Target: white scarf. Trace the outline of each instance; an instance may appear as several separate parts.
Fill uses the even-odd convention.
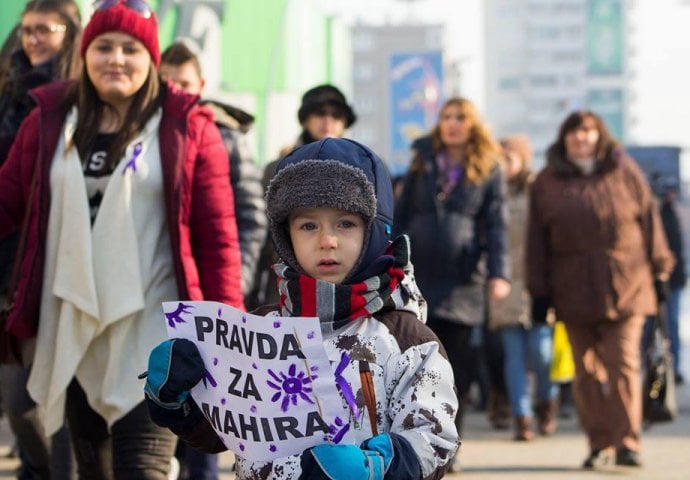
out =
[[[572,161],[585,176],[589,176],[594,172],[596,165],[596,160],[592,157],[584,159],[573,159]]]
[[[36,354],[27,386],[44,419],[47,435],[54,432],[63,424],[66,389],[75,376],[87,394],[89,405],[106,420],[109,426],[128,412],[143,399],[141,382],[136,378],[138,372],[145,370],[149,351],[166,336],[159,302],[177,296],[163,198],[163,184],[157,131],[161,116],[160,110],[127,149],[108,182],[97,217],[92,228],[82,164],[75,146],[66,150],[76,126],[77,112],[74,108],[67,116],[60,141],[55,153],[50,172],[51,202]]]

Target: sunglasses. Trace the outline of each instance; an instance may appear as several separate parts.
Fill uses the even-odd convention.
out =
[[[150,18],[154,13],[151,7],[143,0],[95,0],[93,6],[94,10],[106,10],[114,7],[120,4],[133,11],[145,18]]]
[[[21,25],[17,31],[17,35],[20,39],[25,37],[27,38],[33,35],[37,38],[44,38],[53,33],[62,32],[66,32],[67,26],[63,24],[38,24],[33,26],[25,25]]]

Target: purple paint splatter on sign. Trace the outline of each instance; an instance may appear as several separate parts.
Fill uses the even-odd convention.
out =
[[[342,375],[343,372],[350,362],[350,357],[347,352],[343,352],[339,363],[335,370],[335,377],[336,383],[351,411],[355,418],[359,418],[359,410],[351,386]]]
[[[239,447],[242,452],[243,450],[244,452],[245,448],[244,444],[241,444],[240,442]]]
[[[271,452],[275,452],[277,451],[277,447],[273,444],[272,443],[269,447],[269,449]]]
[[[258,365],[256,363],[252,363],[252,367],[255,369],[258,369]]]
[[[310,331],[307,335],[307,338],[311,340],[312,339],[314,338],[316,334],[315,333],[314,331]]]
[[[226,404],[226,399],[224,398],[222,398],[220,402],[223,406],[224,405]]]
[[[222,317],[222,310],[220,307],[218,310],[217,317],[220,318]]]
[[[252,405],[250,408],[250,410],[252,413],[256,413],[257,409],[256,405]]]
[[[281,326],[281,322],[279,321],[274,321],[273,323],[273,327],[275,328],[279,328]]]
[[[332,435],[330,441],[337,444],[341,441],[344,435],[349,431],[350,427],[349,423],[345,423],[340,417],[336,417],[334,423],[329,426],[330,435]],[[323,438],[325,441],[329,441],[329,438],[327,436]]]
[[[177,323],[187,323],[181,316],[183,314],[187,314],[191,313],[190,311],[193,307],[192,305],[188,305],[180,302],[175,310],[171,312],[164,313],[170,327],[175,328]]]
[[[205,370],[204,376],[203,379],[202,378],[205,387],[208,388],[208,384],[215,388],[218,385],[217,382],[208,370]]]
[[[244,316],[242,316],[242,323],[246,323],[247,321],[246,317]]]
[[[219,360],[217,359],[219,358],[215,357],[213,359],[213,365],[215,366],[217,365]]]

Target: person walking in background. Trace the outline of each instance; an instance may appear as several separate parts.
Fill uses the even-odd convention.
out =
[[[503,345],[505,379],[515,426],[514,439],[524,441],[533,439],[533,412],[528,373],[531,369],[535,376],[536,412],[539,432],[544,435],[552,434],[556,428],[556,408],[558,389],[549,379],[552,354],[552,328],[547,322],[532,323],[529,297],[525,285],[524,271],[528,205],[528,191],[532,176],[530,170],[532,151],[530,140],[526,136],[515,135],[506,137],[500,141],[508,184],[507,204],[510,217],[508,236],[512,270],[512,288],[509,296],[503,299],[489,299],[489,327],[497,329]]]
[[[22,122],[35,106],[35,101],[28,91],[51,81],[77,77],[81,66],[79,47],[81,36],[81,19],[78,6],[71,0],[31,0],[24,6],[14,39],[8,39],[7,44],[15,43],[17,48],[9,52],[7,66],[0,71],[0,165],[4,164]],[[63,428],[50,441],[45,435],[33,401],[26,390],[29,368],[23,365],[9,364],[0,366],[0,382],[2,390],[2,406],[16,439],[21,461],[20,479],[29,478],[51,478],[55,479],[72,478],[75,474],[71,458],[68,431]],[[10,276],[16,261],[16,253],[19,234],[12,234],[0,240],[0,294],[7,297],[15,292],[9,292]]]
[[[414,156],[397,203],[394,232],[410,234],[412,248],[412,260],[416,267],[415,275],[421,291],[429,305],[429,325],[446,347],[453,370],[461,407],[456,418],[457,431],[462,432],[462,403],[469,389],[472,375],[468,368],[476,354],[470,343],[473,327],[482,325],[485,320],[486,292],[493,299],[505,298],[510,290],[510,269],[506,227],[505,180],[500,164],[500,147],[492,137],[474,105],[465,98],[452,98],[443,104],[437,124],[430,133],[413,144]]]
[[[230,165],[230,178],[234,196],[235,213],[242,256],[242,289],[246,296],[252,290],[261,249],[266,239],[268,223],[265,211],[264,190],[261,179],[261,173],[255,162],[254,156],[246,134],[251,129],[254,119],[252,115],[234,106],[216,101],[202,98],[199,103],[213,111],[216,125],[220,131],[228,154]],[[202,95],[205,84],[198,58],[184,42],[175,42],[162,53],[160,71],[162,78],[173,83],[189,94]]]
[[[602,119],[594,111],[571,112],[560,126],[557,138],[547,151],[547,166],[539,173],[530,190],[530,198],[527,255],[527,283],[532,299],[533,322],[544,323],[548,308],[553,307],[557,318],[565,323],[571,343],[576,369],[573,391],[580,422],[588,438],[590,452],[582,466],[587,469],[609,469],[615,465],[639,466],[642,406],[640,367],[640,343],[645,315],[655,314],[657,306],[655,286],[667,281],[673,266],[673,257],[668,248],[659,217],[648,185],[637,166],[610,134]]]
[[[265,191],[273,177],[280,159],[296,148],[326,138],[341,138],[347,129],[356,122],[356,114],[342,92],[335,86],[328,84],[323,84],[312,88],[305,92],[302,97],[301,105],[298,111],[298,121],[303,128],[295,144],[282,149],[279,158],[267,164],[264,169],[262,184]],[[277,304],[279,300],[276,287],[277,277],[272,268],[280,259],[273,246],[271,238],[267,235],[262,249],[251,296],[247,303],[248,309],[253,309],[266,304]]]
[[[667,327],[671,350],[673,357],[673,364],[676,384],[682,384],[684,379],[680,370],[681,345],[680,338],[680,305],[682,291],[687,281],[687,276],[685,268],[683,231],[676,208],[676,204],[678,193],[678,181],[672,177],[659,176],[651,181],[653,188],[660,200],[660,215],[665,234],[670,248],[675,258],[676,262],[668,283],[668,294],[666,299],[668,323]],[[643,338],[643,352],[646,348],[654,330],[654,318],[649,318],[646,323]]]
[[[227,153],[230,167],[230,180],[234,196],[234,205],[242,259],[242,287],[245,298],[251,290],[255,277],[259,257],[267,235],[267,220],[265,210],[264,191],[259,170],[255,163],[246,134],[252,126],[254,119],[251,115],[236,107],[215,101],[201,99],[199,103],[213,110],[216,125],[220,130]],[[162,53],[159,71],[163,79],[171,82],[190,95],[202,95],[205,85],[198,57],[184,42],[174,42]],[[219,478],[218,455],[205,453],[186,447],[181,441],[177,448],[176,456],[182,460],[180,479],[215,480]]]
[[[170,432],[155,425],[148,416],[137,375],[145,370],[149,351],[167,336],[160,303],[172,299],[212,299],[243,308],[240,280],[240,256],[225,148],[209,111],[196,105],[196,98],[161,86],[156,68],[160,60],[157,18],[145,2],[99,2],[83,33],[80,51],[85,64],[78,82],[54,83],[33,91],[38,107],[25,119],[0,174],[0,236],[19,228],[29,208],[27,241],[14,308],[7,321],[8,332],[27,341],[35,336],[35,351],[27,388],[41,411],[47,433],[53,433],[67,420],[81,478],[166,480],[176,440]]]

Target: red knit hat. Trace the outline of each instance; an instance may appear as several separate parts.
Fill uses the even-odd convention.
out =
[[[120,3],[112,7],[101,10],[96,10],[93,14],[82,34],[81,49],[81,56],[84,57],[89,44],[98,36],[106,32],[117,31],[130,35],[143,43],[150,54],[152,60],[157,67],[160,62],[160,51],[158,39],[158,24],[155,14],[151,10],[151,14],[148,18],[137,12]]]

